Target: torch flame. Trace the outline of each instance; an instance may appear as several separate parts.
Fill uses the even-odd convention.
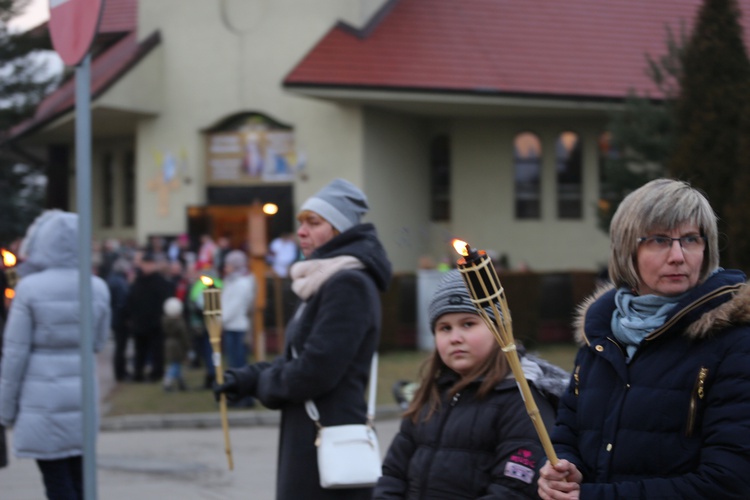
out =
[[[200,277],[200,279],[205,286],[209,287],[213,285],[214,283],[213,279],[208,276],[203,275],[203,276]]]
[[[9,300],[13,299],[15,295],[15,291],[13,289],[9,288],[5,288],[5,290],[4,294],[5,298],[9,299]]]
[[[17,260],[15,255],[11,252],[5,249],[0,249],[2,256],[3,263],[5,267],[12,267],[16,265]]]
[[[454,239],[452,243],[453,246],[456,251],[457,252],[461,255],[465,257],[469,255],[468,247],[468,243],[464,241],[458,239]]]

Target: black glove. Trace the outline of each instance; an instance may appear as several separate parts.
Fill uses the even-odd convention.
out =
[[[221,394],[225,394],[228,401],[236,401],[240,399],[239,389],[240,389],[237,377],[230,371],[224,371],[224,383],[219,384],[215,381],[212,388],[215,399],[219,403]]]

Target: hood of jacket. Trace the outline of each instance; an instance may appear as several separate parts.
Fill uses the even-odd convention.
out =
[[[29,228],[19,250],[20,257],[23,261],[19,266],[19,274],[23,276],[51,268],[77,268],[79,264],[78,255],[78,214],[56,210],[50,210],[42,213],[32,224]]]
[[[386,252],[378,238],[375,227],[370,223],[364,223],[355,226],[340,234],[318,248],[311,254],[310,259],[324,259],[342,256],[352,256],[361,261],[367,271],[373,278],[378,289],[382,291],[386,290],[390,282],[392,272],[391,265]]]
[[[692,289],[687,294],[668,315],[664,325],[647,336],[646,341],[669,332],[676,331],[692,339],[707,338],[732,325],[750,323],[750,283],[745,282],[746,276],[739,270],[720,270]],[[605,336],[611,333],[610,322],[615,308],[614,297],[616,289],[610,285],[601,288],[581,303],[578,309],[574,325],[576,341],[580,344],[589,344],[591,338]]]

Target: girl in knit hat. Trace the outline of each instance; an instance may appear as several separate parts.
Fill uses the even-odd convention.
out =
[[[446,272],[429,305],[428,315],[435,338],[435,350],[424,366],[420,385],[404,416],[399,433],[395,437],[383,463],[383,474],[376,487],[374,499],[425,498],[473,499],[480,498],[537,498],[537,465],[544,459],[544,452],[500,346],[472,303],[459,271]],[[557,400],[567,385],[569,377],[565,371],[542,360],[528,355],[522,357],[522,364],[543,419],[548,428],[553,425]]]

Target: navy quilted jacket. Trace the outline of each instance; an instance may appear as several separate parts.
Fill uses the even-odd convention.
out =
[[[722,270],[694,289],[673,309],[663,326],[648,335],[628,364],[622,347],[615,339],[610,329],[615,290],[610,290],[591,299],[583,306],[577,334],[583,345],[578,353],[571,383],[561,402],[552,438],[559,456],[575,463],[583,475],[580,499],[717,499],[750,498],[750,302],[750,289],[742,272]]]

